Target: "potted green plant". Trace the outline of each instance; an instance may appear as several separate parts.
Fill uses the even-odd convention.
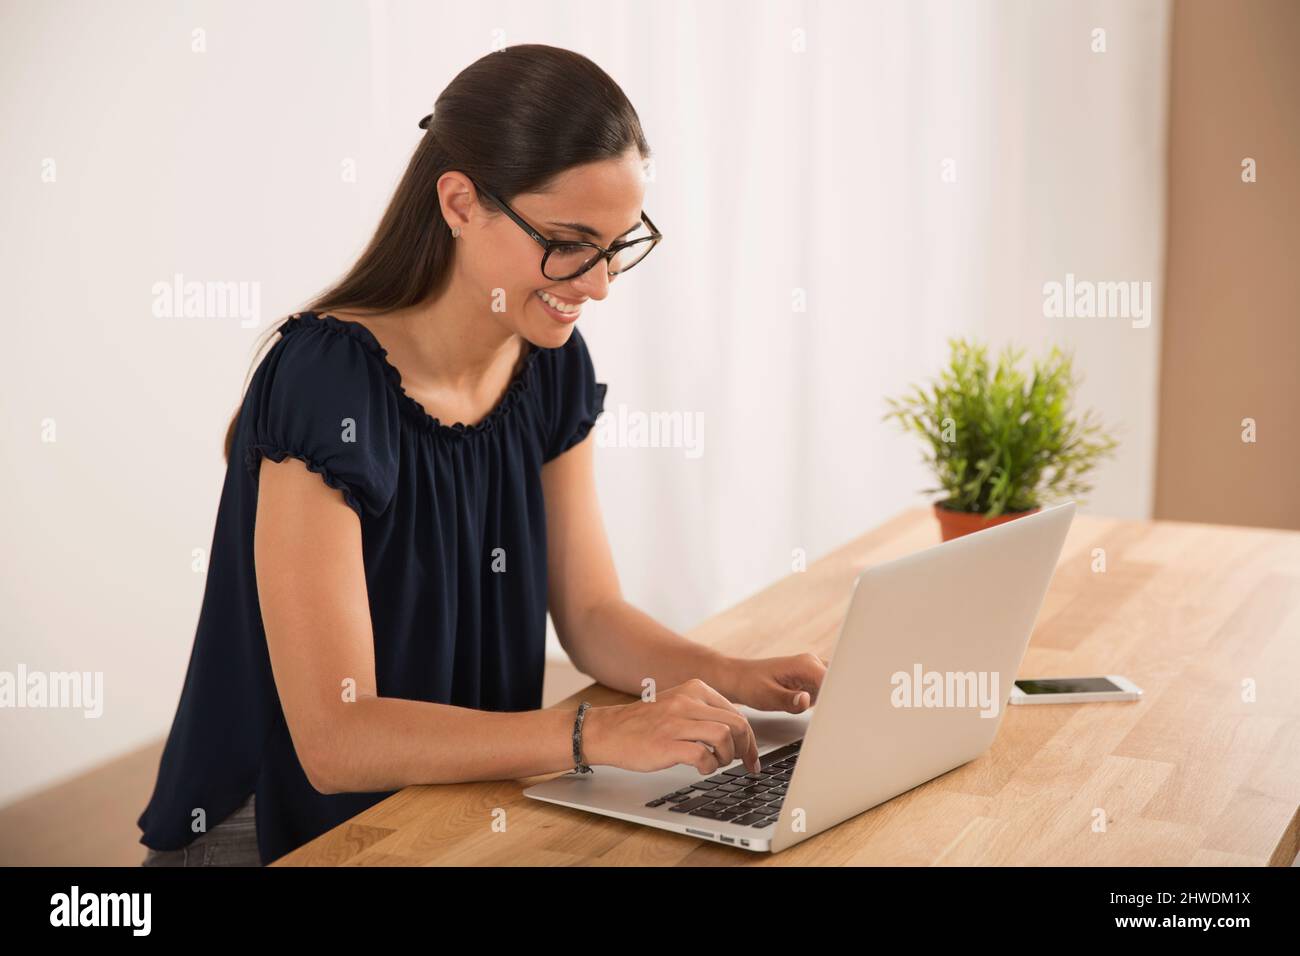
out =
[[[1072,356],[1053,346],[1047,358],[1034,361],[1031,377],[1018,369],[1024,351],[1006,347],[993,368],[984,345],[951,338],[949,363],[928,391],[917,385],[906,397],[886,399],[890,411],[883,417],[919,434],[926,443],[925,456],[940,484],[925,491],[944,493],[934,506],[944,541],[1037,511],[1045,504],[1086,495],[1092,488],[1089,474],[1102,457],[1113,454],[1117,444],[1089,411],[1076,418],[1071,411],[1072,394],[1078,383],[1072,373]]]

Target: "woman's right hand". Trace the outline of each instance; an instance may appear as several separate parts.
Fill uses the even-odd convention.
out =
[[[760,770],[756,739],[749,723],[725,696],[700,679],[692,679],[657,694],[654,701],[591,708],[585,716],[582,733],[582,754],[587,763],[645,772],[665,769],[680,764],[692,765],[705,777],[741,758],[752,773]]]

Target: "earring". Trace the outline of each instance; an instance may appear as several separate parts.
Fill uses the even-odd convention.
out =
[[[461,230],[460,227],[453,227],[452,232],[453,237],[458,238],[460,235]]]

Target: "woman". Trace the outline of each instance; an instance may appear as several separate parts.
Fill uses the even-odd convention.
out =
[[[409,785],[524,777],[594,764],[650,771],[685,763],[708,775],[738,759],[757,769],[754,735],[734,704],[799,713],[814,703],[826,666],[814,654],[754,661],[729,658],[675,634],[623,600],[596,501],[591,430],[606,395],[574,321],[660,239],[642,204],[648,148],[634,108],[609,76],[583,56],[546,45],[521,45],[485,56],[455,77],[421,125],[427,129],[367,250],[341,283],[277,327],[280,336],[260,364],[226,436],[227,469],[193,654],[151,801],[139,820],[149,865],[264,865]],[[658,692],[629,705],[540,710],[548,604],[561,642],[579,669],[604,684],[640,696],[649,678]]]

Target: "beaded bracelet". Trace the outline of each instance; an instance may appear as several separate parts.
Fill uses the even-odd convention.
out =
[[[586,711],[592,706],[587,702],[583,700],[578,709],[573,732],[573,751],[575,766],[573,773],[593,773],[592,768],[582,760],[581,749],[581,733]]]

